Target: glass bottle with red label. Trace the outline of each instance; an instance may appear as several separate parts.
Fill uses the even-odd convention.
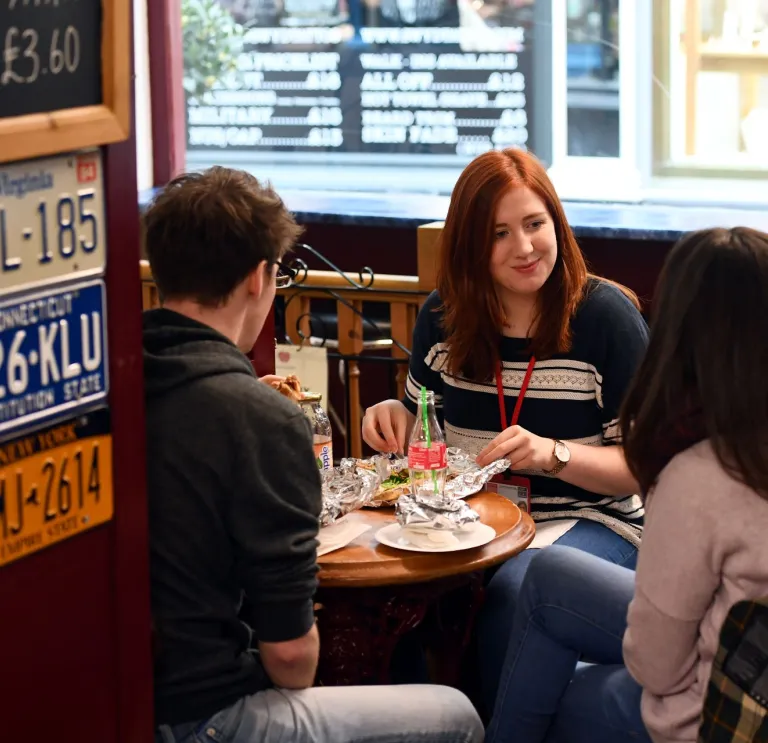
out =
[[[435,412],[434,392],[428,390],[422,395],[408,448],[408,462],[413,494],[443,495],[447,471],[446,443]]]

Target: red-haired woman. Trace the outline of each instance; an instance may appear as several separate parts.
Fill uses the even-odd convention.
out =
[[[363,439],[377,451],[403,451],[414,419],[421,385],[433,391],[449,445],[472,451],[482,466],[503,456],[511,460],[514,477],[502,491],[529,498],[538,532],[533,548],[553,543],[580,548],[617,564],[634,567],[644,511],[622,451],[618,417],[625,391],[646,350],[647,327],[630,292],[590,275],[545,168],[530,154],[513,149],[487,152],[468,164],[455,185],[442,236],[438,289],[426,301],[416,322],[405,400],[387,400],[367,410],[363,424]],[[492,707],[513,615],[516,597],[533,552],[529,550],[502,566],[490,581],[479,633],[482,671],[487,704]]]

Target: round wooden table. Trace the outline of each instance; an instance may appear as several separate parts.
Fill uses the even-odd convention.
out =
[[[501,495],[483,492],[468,499],[470,506],[477,511],[482,522],[494,528],[498,536],[485,546],[455,552],[425,553],[398,550],[379,544],[374,537],[377,529],[395,521],[394,508],[366,509],[347,515],[348,520],[371,526],[348,546],[319,558],[318,625],[321,635],[321,655],[318,676],[319,684],[344,685],[367,683],[388,683],[393,650],[404,635],[426,622],[431,626],[424,634],[430,638],[434,681],[456,684],[464,649],[482,599],[483,571],[503,562],[524,550],[533,540],[535,528],[531,517]]]

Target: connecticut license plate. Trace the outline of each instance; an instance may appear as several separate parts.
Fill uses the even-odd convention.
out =
[[[106,254],[103,172],[100,151],[85,154],[60,156],[21,163],[0,165],[0,292],[7,293],[45,285],[63,278],[73,278],[100,275],[105,268]]]
[[[113,514],[112,448],[108,411],[100,411],[0,444],[0,566],[9,563],[110,520]]]
[[[91,407],[106,397],[108,391],[105,301],[105,288],[102,280],[88,282],[26,296],[21,300],[0,302],[0,435],[65,415],[70,415]]]

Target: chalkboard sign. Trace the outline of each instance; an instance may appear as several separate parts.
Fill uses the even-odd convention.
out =
[[[130,117],[130,20],[130,0],[0,0],[0,162],[32,157],[118,141],[128,136]]]
[[[0,0],[0,113],[3,117],[39,113],[99,104],[103,102],[101,80],[102,0]]]

